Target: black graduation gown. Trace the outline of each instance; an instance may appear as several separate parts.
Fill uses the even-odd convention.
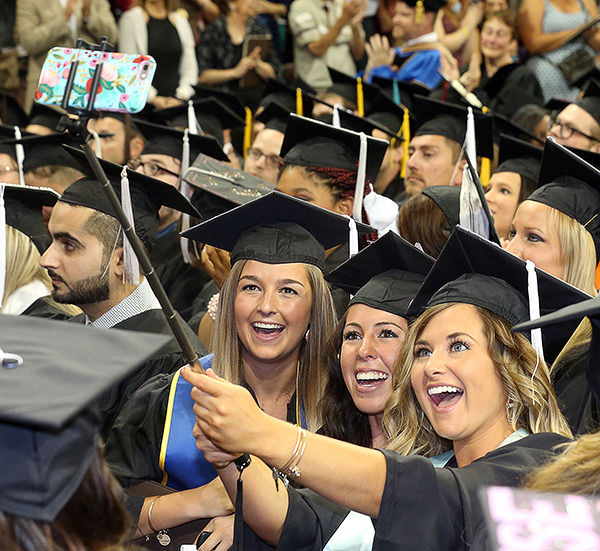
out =
[[[207,274],[185,263],[180,248],[177,231],[171,231],[157,240],[156,245],[152,248],[151,259],[161,283],[175,310],[181,315],[184,320],[188,321],[192,315],[192,305],[195,298],[210,278]]]
[[[386,450],[387,476],[378,519],[373,520],[375,531],[373,551],[413,551],[417,550],[438,551],[458,551],[468,549],[476,533],[483,527],[484,514],[479,502],[478,491],[484,485],[502,485],[515,487],[521,485],[525,476],[552,456],[554,447],[569,439],[549,432],[529,436],[495,450],[463,468],[449,467],[436,469],[428,458],[416,456],[405,457]],[[321,551],[347,515],[348,511],[306,491],[289,490],[289,508],[277,551]],[[267,549],[266,545],[246,527],[246,550]]]
[[[25,315],[50,319],[61,320],[66,320],[72,317],[64,311],[58,308],[50,296],[44,296],[33,302],[21,315]]]
[[[104,440],[107,441],[117,415],[133,393],[143,384],[156,375],[173,373],[183,366],[186,362],[177,342],[173,337],[156,356],[147,361],[136,371],[121,382],[104,393],[99,400],[100,409],[103,419],[101,434]],[[159,309],[152,309],[131,317],[116,325],[111,329],[119,329],[164,334],[172,334],[163,312]],[[200,356],[204,356],[207,352],[204,346],[182,320],[182,324],[195,350]],[[85,318],[83,314],[70,319],[74,322],[83,322]]]

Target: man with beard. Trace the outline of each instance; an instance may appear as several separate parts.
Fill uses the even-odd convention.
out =
[[[164,314],[148,282],[140,272],[127,242],[124,243],[123,233],[100,183],[92,178],[84,177],[71,184],[64,192],[53,210],[48,227],[53,241],[41,258],[41,264],[48,270],[53,286],[52,296],[56,302],[76,304],[84,313],[71,319],[96,327],[134,330],[166,334],[171,334]],[[197,212],[175,187],[138,173],[127,170],[135,231],[148,249],[155,242],[159,208],[164,205],[198,217]],[[112,422],[131,393],[149,378],[159,373],[171,373],[186,363],[176,342],[172,340],[169,344],[117,387],[113,388],[101,398],[103,418],[102,436],[106,439],[112,426]],[[122,167],[106,161],[101,161],[111,183],[119,195],[122,191],[121,174]],[[205,354],[205,349],[194,334],[188,329],[188,336],[199,355]]]

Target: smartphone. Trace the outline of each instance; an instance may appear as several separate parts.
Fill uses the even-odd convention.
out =
[[[54,47],[49,51],[43,65],[35,95],[35,102],[50,106],[61,106],[72,62],[77,60],[76,75],[68,103],[69,107],[84,109],[87,105],[93,78],[98,64],[104,62],[101,77],[93,108],[98,111],[112,111],[126,113],[137,113],[144,108],[156,68],[156,62],[151,56],[58,47]]]

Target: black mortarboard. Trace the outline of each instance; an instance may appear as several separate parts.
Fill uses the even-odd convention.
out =
[[[436,12],[445,6],[446,4],[445,0],[423,0],[422,2],[425,12]],[[401,1],[410,7],[415,8],[420,0],[403,0]]]
[[[380,93],[375,102],[371,103],[370,107],[366,114],[370,120],[380,125],[382,130],[393,136],[398,136],[403,122],[404,114],[404,108],[396,103],[386,94]]]
[[[23,127],[24,128],[27,124],[29,118],[21,105],[15,97],[4,92],[0,92],[0,122],[7,125]]]
[[[337,94],[351,102],[358,107],[357,89],[358,79],[352,75],[348,75],[331,67],[328,67],[330,77],[332,81],[332,85],[327,90],[327,92]],[[378,94],[377,88],[362,80],[363,96],[364,106],[365,112],[369,110],[370,106],[370,102],[374,100]]]
[[[4,153],[10,156],[16,160],[16,146],[14,142],[4,143],[6,141],[11,141],[15,139],[15,130],[14,126],[0,124],[0,153]],[[34,135],[20,128],[21,135],[22,137],[27,136],[32,136]]]
[[[50,236],[44,224],[42,213],[42,206],[53,206],[60,196],[53,189],[7,184],[0,184],[4,189],[3,197],[5,202],[6,224],[16,229],[29,237],[42,255],[51,242]]]
[[[296,102],[297,88],[302,89],[303,114],[308,117],[312,113],[313,101],[311,97],[316,93],[313,89],[309,87],[304,83],[299,84],[295,86],[287,84],[275,79],[268,79],[259,105],[265,107],[273,102],[278,104],[285,108],[288,114],[297,112],[296,107]]]
[[[54,133],[57,132],[58,125],[61,118],[65,113],[64,111],[34,102],[30,115],[28,125],[36,125],[45,127],[49,129]]]
[[[179,191],[176,187],[141,173],[125,168],[128,178],[136,232],[145,243],[147,247],[151,246],[156,236],[158,225],[158,213],[161,206],[166,206],[178,211],[199,218],[199,213]],[[85,207],[102,212],[116,218],[116,215],[102,186],[87,167],[86,173],[88,176],[80,179],[70,185],[61,196],[60,201],[68,204]],[[118,197],[121,197],[121,174],[123,167],[119,165],[103,159],[98,159]],[[68,152],[77,158],[82,158],[84,154],[79,150],[70,147]]]
[[[563,99],[559,98],[552,98],[547,101],[543,106],[552,113],[556,113],[561,111],[573,102]]]
[[[183,151],[183,143],[184,131],[161,125],[135,120],[136,124],[146,140],[142,154],[163,154],[181,160]],[[196,135],[188,133],[190,153],[190,163],[201,153],[208,155],[216,159],[227,161],[228,159],[216,138],[210,136],[200,135]]]
[[[386,234],[332,271],[325,277],[329,283],[345,290],[354,295],[349,304],[359,303],[405,317],[410,303],[418,291],[424,279],[434,263],[434,259],[391,231]]]
[[[415,95],[428,96],[430,91],[427,87],[417,83],[401,81],[378,76],[373,76],[371,80],[372,84],[380,88],[384,94],[390,98],[396,103],[400,103],[406,107],[412,112],[412,100]],[[377,109],[376,105],[371,108]]]
[[[451,228],[452,228],[460,223],[460,187],[443,185],[445,186],[431,186],[426,188],[421,192],[435,202],[445,216]]]
[[[265,124],[265,128],[276,130],[284,134],[286,128],[290,111],[284,106],[277,101],[273,100],[266,104],[264,109],[260,114],[256,116],[256,120]]]
[[[595,79],[590,79],[587,84],[583,92],[583,97],[582,97],[574,103],[593,117],[597,124],[600,124],[600,83]]]
[[[529,196],[528,200],[536,201],[554,208],[572,218],[584,226],[594,239],[597,260],[600,259],[600,171],[589,164],[566,148],[556,143],[552,138],[548,138],[545,145],[538,183],[540,187]]]
[[[287,126],[280,154],[283,158],[284,163],[308,167],[336,168],[357,171],[359,158],[360,144],[360,138],[359,133],[339,128],[311,119],[291,114]],[[367,157],[366,176],[368,181],[375,182],[388,145],[386,141],[367,136]]]
[[[410,314],[418,314],[423,308],[446,302],[460,302],[476,305],[498,314],[513,325],[529,319],[528,292],[528,274],[526,263],[499,246],[459,226],[450,237],[410,308]],[[541,270],[536,268],[539,302],[541,314],[587,299],[589,295],[569,284]],[[576,327],[572,326],[559,331],[544,332],[544,348],[547,359],[556,357]]]
[[[467,119],[467,108],[465,107],[420,96],[415,96],[413,100],[413,110],[416,120],[417,129],[413,136],[428,135],[440,135],[452,140],[462,146],[465,139]],[[494,128],[492,116],[473,110],[475,125],[477,155],[491,159],[494,157],[493,142]]]
[[[130,114],[113,111],[101,111],[95,119],[102,118],[111,118],[116,120],[120,122],[126,126],[129,121],[129,126],[133,131],[141,133]],[[136,117],[140,117],[140,113],[138,113]]]
[[[344,110],[338,110],[340,124],[342,128],[356,132],[363,132],[371,137],[374,128],[386,133],[389,137],[396,137],[396,133],[376,122],[369,117],[361,117],[351,112]]]
[[[0,370],[0,448],[2,452],[2,468],[0,472],[0,511],[20,517],[52,522],[77,489],[97,451],[100,418],[91,408],[93,402],[100,394],[119,382],[165,345],[169,336],[90,328],[75,324],[23,316],[0,315],[3,364]],[[9,353],[23,359],[19,367],[7,357]]]
[[[241,259],[250,259],[272,264],[289,263],[308,263],[323,268],[325,258],[324,251],[348,240],[349,218],[279,192],[274,191],[264,196],[237,207],[200,224],[182,233],[184,237],[214,246],[231,252],[232,263]],[[371,233],[374,229],[357,222],[356,224],[359,234]]]
[[[195,88],[197,95],[197,100],[203,100],[213,97],[243,120],[245,116],[245,108],[236,94],[222,89],[204,85],[196,85]]]
[[[19,140],[6,140],[3,144],[19,144],[23,145],[25,156],[23,164],[23,168],[24,172],[28,172],[37,168],[54,165],[70,167],[82,171],[81,163],[79,162],[66,152],[62,146],[64,144],[70,145],[75,143],[68,133],[53,133],[55,134],[41,135],[28,134]]]
[[[194,189],[190,202],[200,213],[204,219],[209,219],[235,207],[267,194],[274,189],[273,185],[255,176],[235,168],[230,164],[225,164],[207,156],[200,155],[186,173],[184,178]]]
[[[499,142],[501,135],[504,134],[523,140],[533,140],[540,144],[542,148],[544,141],[527,130],[506,117],[498,113],[493,113],[493,116],[495,128],[495,142]]]
[[[502,134],[500,140],[499,164],[495,172],[513,172],[537,182],[539,174],[543,152],[543,149],[521,140]]]

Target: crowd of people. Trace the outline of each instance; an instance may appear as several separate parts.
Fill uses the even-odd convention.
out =
[[[2,27],[0,118],[0,423],[0,538],[8,551],[99,551],[139,549],[441,550],[497,549],[481,493],[488,485],[593,496],[598,494],[600,415],[598,268],[600,257],[600,76],[594,59],[600,46],[597,5],[590,0],[505,1],[379,0],[150,0],[111,2],[104,0],[15,0]],[[118,111],[65,111],[49,103],[47,90],[68,79],[69,67],[54,73],[43,63],[51,47],[74,48],[79,37],[94,45],[104,36],[122,53],[154,58],[156,69],[143,109],[128,113],[125,84]],[[124,67],[106,53],[100,86],[111,87]],[[137,253],[133,232],[147,252],[151,268]],[[102,189],[105,183],[115,191],[122,213]],[[88,161],[95,156],[107,179],[100,179]]]

